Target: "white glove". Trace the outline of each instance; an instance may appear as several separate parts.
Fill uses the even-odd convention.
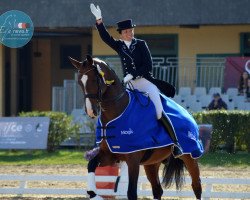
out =
[[[123,82],[126,83],[133,79],[133,76],[130,74],[128,74],[124,77]]]
[[[95,6],[92,2],[90,5],[90,9],[92,13],[96,18],[96,20],[98,20],[102,18],[101,11],[98,5],[97,6],[96,8]]]

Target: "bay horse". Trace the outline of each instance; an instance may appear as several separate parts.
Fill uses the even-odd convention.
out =
[[[129,181],[127,195],[129,200],[137,200],[137,187],[140,165],[143,165],[145,170],[146,175],[151,185],[154,199],[161,199],[163,191],[158,173],[160,165],[164,163],[162,186],[169,187],[175,179],[176,188],[180,189],[183,183],[184,167],[185,166],[191,176],[192,182],[192,188],[197,200],[201,198],[202,189],[201,184],[199,167],[196,159],[192,158],[191,154],[184,154],[178,158],[174,158],[171,152],[171,145],[155,149],[143,150],[131,153],[120,154],[111,152],[106,141],[105,137],[103,137],[98,154],[93,159],[89,161],[88,168],[88,185],[87,192],[91,199],[103,199],[96,194],[94,173],[97,166],[103,166],[112,165],[120,161],[126,161],[128,168],[128,173]],[[84,94],[85,102],[85,110],[89,117],[94,118],[98,116],[99,112],[103,127],[110,121],[120,116],[128,104],[129,102],[129,97],[124,86],[115,73],[104,61],[87,55],[85,60],[80,62],[70,57],[69,58],[74,67],[76,67],[78,71],[78,82]]]

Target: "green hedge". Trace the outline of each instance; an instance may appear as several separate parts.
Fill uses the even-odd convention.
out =
[[[72,123],[72,117],[67,115],[66,113],[60,112],[52,112],[50,111],[46,112],[42,112],[35,111],[31,112],[23,112],[19,113],[19,116],[24,117],[48,117],[50,118],[50,122],[47,147],[48,152],[54,152],[64,140],[70,137],[74,137],[78,138],[79,136],[79,129],[80,129],[79,125],[76,125]]]
[[[213,128],[211,144],[211,150],[213,151],[217,150],[220,146],[224,146],[228,152],[232,153],[236,150],[246,150],[250,153],[250,111],[237,111],[216,110],[212,111],[205,111],[192,114],[196,120],[198,124],[212,124]]]

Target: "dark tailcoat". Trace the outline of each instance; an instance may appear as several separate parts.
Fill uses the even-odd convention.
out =
[[[141,77],[145,78],[157,86],[160,91],[169,97],[173,97],[175,94],[175,87],[167,82],[160,80],[154,78],[151,73],[152,69],[152,58],[146,42],[142,40],[134,38],[129,48],[126,45],[122,40],[117,40],[112,37],[108,32],[105,27],[103,23],[99,24],[96,24],[100,36],[104,42],[117,52],[120,57],[122,65],[124,76],[128,74],[133,75],[134,79]]]

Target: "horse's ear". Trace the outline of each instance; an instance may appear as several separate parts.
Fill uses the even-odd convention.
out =
[[[92,64],[93,63],[93,59],[92,56],[87,54],[86,57],[87,61]]]
[[[77,68],[78,69],[79,69],[82,63],[70,57],[68,57],[73,66]]]

